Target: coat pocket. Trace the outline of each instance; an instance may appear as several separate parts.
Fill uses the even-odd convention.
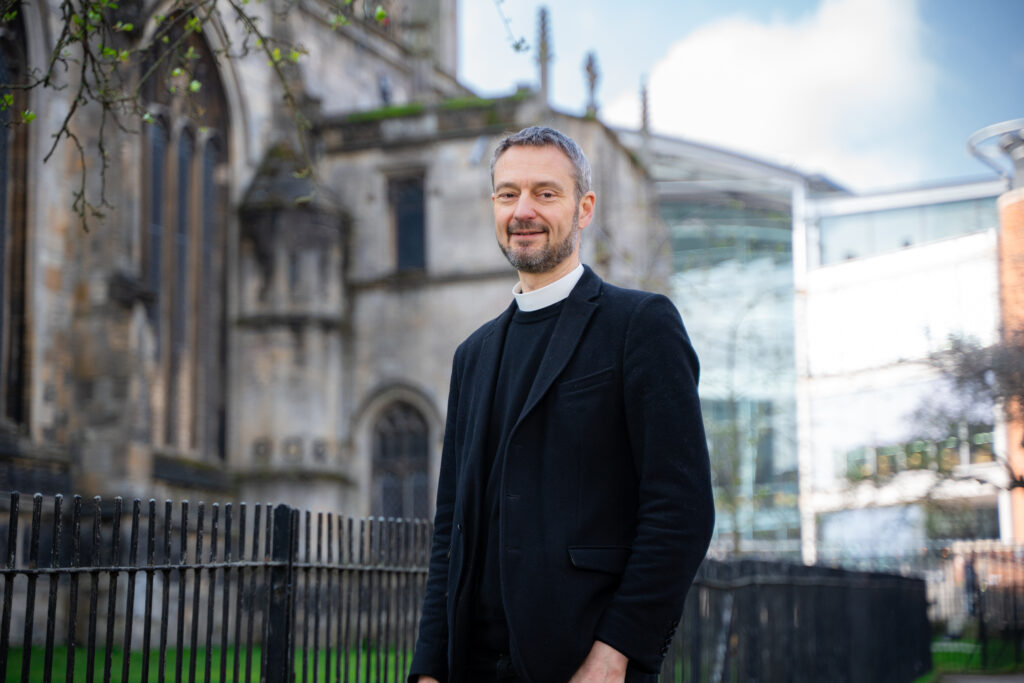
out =
[[[568,379],[559,382],[558,388],[563,393],[572,393],[580,391],[604,384],[611,379],[615,371],[615,367],[609,367],[602,370],[580,377]]]
[[[568,546],[568,552],[572,566],[579,569],[598,571],[614,574],[620,574],[624,571],[631,553],[631,548],[627,546]]]

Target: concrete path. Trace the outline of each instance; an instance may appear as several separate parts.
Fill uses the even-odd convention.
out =
[[[944,675],[940,678],[941,683],[1024,683],[1024,673],[1017,673],[1015,674],[989,675],[969,674],[950,674]]]

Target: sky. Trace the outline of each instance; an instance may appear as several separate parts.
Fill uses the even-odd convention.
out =
[[[715,145],[807,173],[820,173],[854,191],[865,192],[992,177],[996,174],[966,151],[968,137],[985,126],[1024,116],[1024,41],[1019,38],[1024,21],[1024,0],[637,0],[631,3],[609,0],[459,0],[459,78],[484,97],[511,93],[518,84],[537,85],[536,46],[538,8],[548,6],[553,55],[549,90],[554,108],[581,115],[587,102],[583,66],[588,51],[596,53],[600,77],[597,93],[600,117],[609,125],[636,128],[640,120],[639,91],[642,80],[648,83],[650,126],[653,132]],[[512,47],[513,38],[524,38],[531,49],[518,54]]]

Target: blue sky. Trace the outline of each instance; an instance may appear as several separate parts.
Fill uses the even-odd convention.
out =
[[[819,172],[860,192],[994,175],[964,149],[968,136],[984,126],[1024,115],[1024,42],[1018,37],[1024,22],[1024,0],[675,0],[639,0],[633,3],[608,0],[502,0],[501,8],[515,34],[535,45],[538,8],[548,6],[555,58],[552,68],[551,100],[561,110],[581,114],[586,103],[582,67],[587,51],[596,51],[601,78],[597,94],[603,120],[613,125],[637,126],[639,120],[638,91],[642,77],[649,83],[652,128],[656,131],[722,146],[808,172]],[[518,83],[537,83],[535,52],[514,53],[494,0],[460,0],[459,78],[484,96],[511,92]]]

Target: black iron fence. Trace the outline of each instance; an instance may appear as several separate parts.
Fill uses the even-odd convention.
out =
[[[409,666],[426,576],[431,525],[422,521],[347,518],[331,514],[302,512],[285,506],[132,502],[33,497],[28,510],[17,493],[11,495],[6,529],[0,519],[0,547],[8,550],[0,570],[4,580],[0,638],[0,665],[6,680],[127,681],[402,681]],[[916,579],[777,563],[706,561],[689,596],[681,627],[663,668],[663,681],[909,681],[931,668],[924,582]]]
[[[54,498],[47,507],[39,494],[32,499],[29,529],[22,533],[23,513],[17,492],[11,498],[5,544],[3,610],[0,625],[0,666],[6,680],[287,681],[293,675],[304,681],[398,681],[411,652],[424,581],[430,525],[420,521],[345,518],[323,512],[313,515],[280,505],[194,505],[134,501],[126,511],[120,498],[111,501]]]
[[[889,574],[858,572],[781,562],[736,560],[727,562],[706,561],[688,601],[684,618],[689,627],[688,645],[694,653],[690,662],[694,669],[687,681],[781,681],[890,682],[911,681],[931,669],[930,630],[926,614],[925,584],[921,580]],[[692,659],[706,660],[710,654],[715,665],[698,669]],[[709,651],[706,638],[717,637],[716,647]],[[704,655],[697,655],[696,639],[700,639]],[[708,635],[703,639],[693,633],[703,628]]]
[[[898,553],[874,553],[870,547],[819,547],[819,562],[861,571],[872,570],[918,577],[926,582],[928,601],[928,615],[935,633],[975,643],[977,658],[983,668],[989,664],[991,650],[997,647],[1012,649],[1010,660],[1018,665],[1024,661],[1024,546],[1005,543],[995,540],[934,540]],[[961,648],[965,643],[950,643],[950,647]]]

